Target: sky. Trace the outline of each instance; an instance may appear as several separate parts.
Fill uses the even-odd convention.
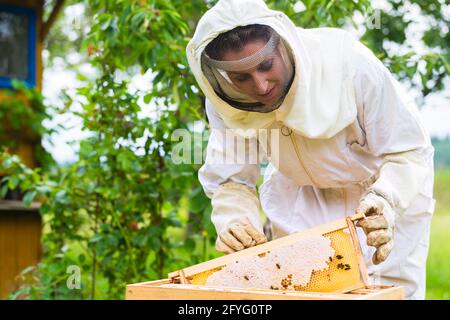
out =
[[[43,139],[44,148],[51,153],[57,162],[62,163],[75,161],[78,148],[78,142],[90,134],[82,130],[81,120],[70,114],[56,115],[52,121],[47,121],[43,124],[50,129],[60,124],[64,124],[68,129]],[[450,81],[447,77],[446,90],[431,94],[424,100],[424,104],[418,107],[424,124],[431,136],[441,138],[450,137],[450,89]],[[75,96],[76,88],[84,85],[77,79],[75,71],[66,69],[66,64],[62,58],[57,58],[52,68],[45,69],[43,76],[43,94],[49,104],[61,105],[62,101],[59,97],[61,90],[68,89],[71,96]],[[411,25],[407,31],[407,36],[416,52],[423,52],[424,48],[420,46],[420,36],[427,24],[420,19],[415,19],[415,23]],[[83,17],[83,6],[79,4],[65,8],[64,17],[67,21],[68,28],[63,32],[71,33],[70,26],[74,25],[73,21],[79,21]],[[130,90],[148,90],[151,79],[151,72],[147,72],[143,75],[137,75],[133,77],[130,86]],[[85,64],[78,67],[85,73],[94,77],[95,71],[89,65]],[[73,63],[77,63],[81,57],[77,54],[64,57]],[[149,112],[150,106],[145,106],[141,98],[141,104],[144,111],[142,116],[152,116]],[[416,90],[409,90],[409,94],[414,97],[416,101],[420,101],[420,93]],[[418,16],[417,9],[413,5],[407,14]],[[81,108],[78,102],[71,107],[73,111]],[[384,6],[383,1],[378,1],[380,8]],[[44,49],[43,55],[45,60],[48,53]],[[301,12],[303,7],[299,5],[297,9]],[[392,50],[401,50],[401,48],[393,47]],[[449,5],[446,11],[450,11]]]

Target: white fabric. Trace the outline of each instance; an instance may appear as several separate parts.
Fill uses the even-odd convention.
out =
[[[212,207],[213,207],[211,219],[219,235],[224,232],[234,224],[245,224],[246,219],[248,219],[255,229],[261,234],[263,234],[263,229],[261,221],[258,216],[251,214],[254,212],[259,212],[259,203],[258,198],[255,192],[238,183],[229,182],[221,185],[212,197]],[[238,200],[239,206],[235,205]]]
[[[298,28],[293,23],[284,13],[278,11],[270,10],[262,0],[220,0],[216,5],[205,13],[200,20],[193,37],[186,48],[189,65],[202,91],[215,107],[229,128],[254,129],[267,127],[274,121],[283,121],[291,128],[304,136],[312,138],[327,138],[331,137],[355,120],[356,110],[350,82],[352,70],[346,66],[349,62],[344,50],[353,39],[348,34],[338,29],[329,29],[325,32],[312,32]],[[296,67],[295,75],[291,87],[279,109],[269,113],[261,114],[236,109],[218,97],[202,71],[201,66],[201,58],[204,48],[219,34],[230,30],[236,27],[249,24],[263,24],[272,27],[285,41],[294,55],[294,63]]]
[[[345,53],[352,76],[348,79],[352,85],[346,89],[354,98],[357,117],[341,130],[328,130],[320,126],[320,117],[305,117],[303,108],[317,106],[317,112],[324,112],[320,103],[309,96],[316,92],[297,88],[307,103],[299,103],[287,117],[279,118],[267,125],[269,129],[283,129],[287,126],[295,130],[291,136],[278,135],[278,150],[272,149],[266,151],[270,163],[259,191],[262,209],[272,223],[272,231],[275,238],[306,229],[353,214],[361,198],[369,192],[384,196],[395,210],[394,248],[385,262],[375,266],[370,259],[376,249],[366,246],[366,238],[362,229],[357,228],[372,283],[399,285],[405,287],[405,296],[409,299],[423,299],[425,292],[425,271],[429,240],[429,228],[434,207],[433,190],[433,149],[428,135],[420,122],[416,108],[390,73],[371,52],[356,40],[346,46]],[[207,195],[212,197],[221,185],[227,182],[233,182],[254,191],[259,175],[259,163],[229,164],[213,162],[213,154],[233,153],[235,150],[227,150],[218,137],[218,133],[233,124],[238,124],[238,118],[228,121],[229,111],[207,88],[202,87],[208,99],[206,105],[208,117],[212,128],[220,129],[212,132],[208,145],[208,157],[199,172],[199,178]],[[221,26],[232,24],[231,14],[242,18],[240,11],[248,12],[247,4],[253,8],[259,1],[242,1],[239,7],[233,7],[234,1],[220,1],[221,6],[231,5],[230,12],[223,12],[216,22]],[[327,39],[330,34],[339,34],[343,32],[327,29],[297,30],[300,38]],[[246,210],[245,215],[259,219],[259,212],[255,208]],[[243,117],[244,126],[255,125],[249,118],[259,115],[251,114]],[[332,84],[339,86],[340,82],[332,82],[320,94],[327,97],[328,90],[333,91]],[[256,8],[244,23],[262,20],[254,14]],[[230,201],[237,209],[243,192]],[[304,134],[316,125],[322,128],[314,134]],[[249,139],[249,148],[259,143],[255,136]],[[215,20],[209,23],[210,29],[218,31]],[[294,126],[302,121],[306,122],[300,131]],[[298,50],[310,53],[310,47],[306,45]],[[323,132],[334,132],[331,138],[324,138]],[[297,66],[302,71],[301,58]]]

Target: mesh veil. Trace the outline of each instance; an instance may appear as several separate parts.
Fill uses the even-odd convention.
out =
[[[284,41],[274,30],[270,38],[262,49],[251,55],[239,60],[227,61],[216,60],[211,58],[203,51],[201,59],[203,73],[215,91],[218,96],[235,108],[246,111],[265,113],[270,112],[278,108],[283,101],[284,97],[288,90],[292,80],[294,72],[294,65],[293,58]],[[261,63],[270,58],[279,55],[286,71],[286,81],[283,85],[284,94],[272,105],[266,105],[257,101],[239,89],[230,79],[227,72],[243,72],[257,66]]]

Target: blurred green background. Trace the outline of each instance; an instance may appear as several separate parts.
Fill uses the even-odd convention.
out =
[[[435,173],[435,183],[434,194],[436,201],[436,210],[432,222],[429,255],[427,263],[427,299],[450,299],[450,204],[450,141],[433,139],[435,150],[435,162],[436,166]]]

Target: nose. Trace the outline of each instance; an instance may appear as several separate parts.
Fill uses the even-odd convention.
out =
[[[266,94],[269,88],[269,82],[266,76],[262,73],[256,73],[254,76],[254,87],[256,94],[261,95],[262,95]]]

